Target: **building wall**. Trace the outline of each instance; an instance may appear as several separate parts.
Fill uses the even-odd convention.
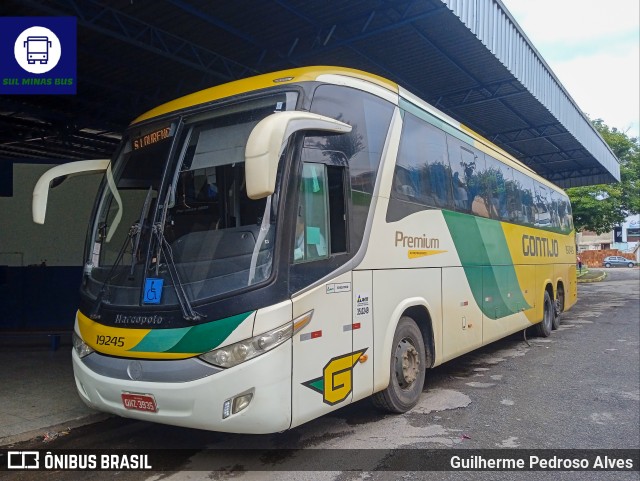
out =
[[[14,266],[24,266],[40,264],[45,262],[47,266],[81,266],[85,239],[90,214],[102,174],[93,174],[68,178],[60,185],[50,190],[45,225],[38,225],[33,222],[31,212],[33,188],[40,175],[53,166],[38,164],[15,164],[13,171],[13,197],[0,197],[0,265]]]
[[[640,214],[628,216],[622,226],[622,242],[615,242],[613,231],[598,235],[593,232],[587,231],[580,232],[576,234],[576,242],[578,246],[578,252],[582,252],[591,250],[612,249],[620,251],[620,254],[612,254],[610,255],[632,254],[635,259],[640,262]]]
[[[583,231],[576,234],[576,242],[578,246],[578,252],[589,250],[599,250],[606,246],[605,248],[610,248],[613,242],[613,232],[604,233],[599,235],[594,232],[588,231]]]
[[[0,335],[5,331],[71,330],[79,301],[79,288],[81,280],[84,245],[88,222],[101,174],[72,177],[50,191],[45,225],[38,225],[33,222],[31,212],[33,188],[40,175],[53,166],[37,164],[15,164],[13,170],[12,197],[0,197]]]

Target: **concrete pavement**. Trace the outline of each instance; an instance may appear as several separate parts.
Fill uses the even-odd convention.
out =
[[[71,428],[105,418],[106,416],[90,409],[82,402],[76,392],[71,363],[71,345],[69,341],[64,341],[58,350],[52,352],[49,341],[45,338],[40,338],[30,341],[9,338],[0,340],[0,422],[0,447],[46,435],[55,436]]]

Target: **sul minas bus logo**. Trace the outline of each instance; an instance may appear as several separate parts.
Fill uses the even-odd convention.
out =
[[[76,35],[77,26],[75,17],[0,17],[0,94],[75,94],[77,83],[76,72],[77,54]]]

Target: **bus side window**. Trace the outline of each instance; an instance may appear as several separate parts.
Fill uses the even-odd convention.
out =
[[[489,187],[488,199],[490,204],[490,208],[489,213],[491,218],[506,221],[512,220],[508,212],[507,185],[512,179],[512,169],[511,169],[498,160],[488,155],[485,155],[486,167],[486,180]]]
[[[516,195],[519,199],[519,203],[518,203],[520,210],[518,214],[518,222],[522,224],[530,226],[534,224],[534,216],[533,211],[534,207],[533,180],[522,172],[516,170],[514,173],[514,180],[517,193]]]
[[[346,168],[339,166],[326,166],[329,198],[329,220],[330,242],[330,250],[331,254],[347,252],[347,215],[345,199],[345,186]]]
[[[430,207],[445,208],[451,204],[451,169],[449,168],[446,137],[445,133],[422,120],[409,113],[405,113],[397,162],[395,170],[391,195],[397,199],[406,201]]]
[[[534,193],[535,199],[534,203],[535,209],[534,213],[535,217],[534,226],[542,228],[549,229],[552,225],[552,220],[551,205],[548,188],[536,180],[534,183]]]
[[[294,236],[291,241],[289,289],[292,294],[309,285],[333,271],[349,260],[351,255],[358,250],[359,243],[354,237],[354,230],[358,230],[359,226],[354,220],[354,210],[361,208],[369,199],[358,199],[359,205],[352,203],[352,184],[353,174],[344,151],[304,147],[301,156],[301,174],[297,182],[297,198],[287,211],[294,215],[289,217]]]
[[[325,164],[309,163],[303,163],[302,177],[300,185],[300,192],[296,215],[296,225],[294,249],[294,262],[296,263],[328,258],[329,254],[328,237],[328,221],[329,199],[328,194],[326,168]]]

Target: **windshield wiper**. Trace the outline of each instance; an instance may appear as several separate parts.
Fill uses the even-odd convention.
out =
[[[129,278],[133,280],[135,266],[137,258],[137,254],[139,247],[141,236],[143,230],[146,217],[147,217],[150,206],[150,201],[152,193],[152,186],[150,186],[140,215],[139,222],[133,225],[129,234],[131,237],[132,231],[135,238],[133,248],[132,255]]]
[[[172,194],[172,186],[169,187],[163,206],[163,210],[160,222],[158,228],[160,232],[161,237],[164,238],[164,231],[166,224],[166,220],[169,202],[169,200]],[[161,261],[162,249],[162,242],[158,242],[157,250],[155,257],[155,273],[157,277],[159,274],[159,269]]]
[[[140,238],[144,221],[148,213],[150,204],[150,199],[152,192],[152,186],[150,186],[141,213],[139,222],[132,225],[120,248],[117,256],[106,278],[102,284],[96,300],[95,307],[89,317],[94,320],[101,319],[99,312],[103,302],[104,297],[108,284],[113,277],[117,267],[119,266],[124,256],[125,250],[128,242],[136,238],[132,243],[132,257],[131,268],[129,277],[132,278],[135,265],[136,254],[139,247]]]
[[[131,228],[127,236],[124,240],[117,256],[106,278],[103,282],[97,297],[96,298],[96,305],[89,317],[94,320],[100,319],[100,315],[99,313],[108,284],[113,277],[116,269],[119,266],[124,254],[127,244],[135,234],[134,224]]]
[[[173,258],[171,247],[166,239],[164,235],[164,222],[167,216],[163,215],[163,222],[158,222],[153,225],[152,232],[158,243],[158,252],[163,252],[168,270],[170,276],[185,320],[193,322],[204,320],[206,316],[194,310],[185,291]],[[160,257],[156,257],[156,269],[158,269]]]

